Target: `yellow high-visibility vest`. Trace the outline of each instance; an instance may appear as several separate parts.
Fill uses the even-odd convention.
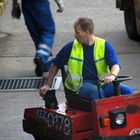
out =
[[[75,38],[72,48],[68,62],[67,76],[65,80],[65,87],[73,91],[76,91],[81,87],[83,79],[82,76],[83,64],[84,60],[83,49],[81,42],[80,44]],[[104,75],[109,72],[109,69],[105,59],[105,40],[97,37],[95,37],[95,42],[93,52],[94,56],[93,61],[95,64],[98,76],[99,77],[103,76]]]

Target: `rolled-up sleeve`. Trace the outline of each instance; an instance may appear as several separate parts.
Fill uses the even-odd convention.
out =
[[[120,63],[117,55],[115,50],[112,46],[110,42],[106,41],[105,44],[105,56],[108,66],[109,64],[109,69],[111,69],[113,65],[117,65],[116,64],[120,66]]]
[[[70,54],[73,42],[74,41],[71,41],[65,45],[56,56],[52,61],[53,63],[54,64],[58,66],[58,68],[63,68],[63,66],[67,64]]]

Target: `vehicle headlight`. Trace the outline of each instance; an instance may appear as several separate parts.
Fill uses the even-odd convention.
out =
[[[125,119],[125,115],[122,113],[120,113],[116,115],[116,124],[121,125],[124,123]]]
[[[126,114],[125,110],[123,109],[116,109],[118,110],[113,110],[109,111],[110,125],[111,128],[113,129],[125,127],[127,125]]]

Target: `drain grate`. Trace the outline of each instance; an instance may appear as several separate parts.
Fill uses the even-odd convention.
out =
[[[37,90],[42,86],[44,85],[47,79],[47,77],[24,77],[22,78],[0,78],[0,91],[26,91]],[[60,86],[62,79],[61,77],[55,77],[53,82],[51,88],[54,89],[58,90]]]

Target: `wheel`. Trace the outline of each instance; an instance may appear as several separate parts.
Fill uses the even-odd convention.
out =
[[[138,35],[136,24],[136,18],[134,5],[134,1],[132,0],[126,0],[124,3],[124,17],[126,29],[128,35],[130,39],[135,40],[140,40],[140,35]]]

